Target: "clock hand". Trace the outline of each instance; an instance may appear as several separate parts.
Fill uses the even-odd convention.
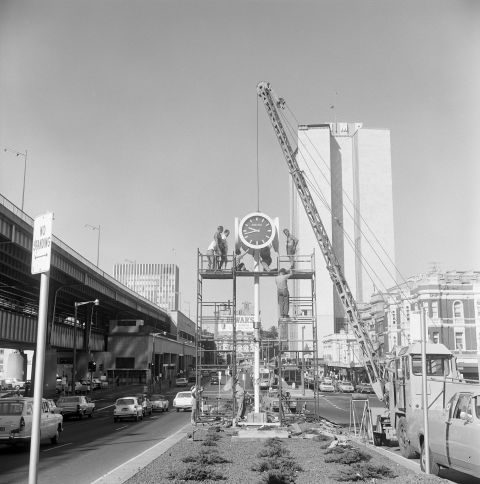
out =
[[[253,229],[253,228],[248,231],[249,232],[244,231],[243,234],[245,235],[250,234],[256,232],[260,232],[260,229]]]

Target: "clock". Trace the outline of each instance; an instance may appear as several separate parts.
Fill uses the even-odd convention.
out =
[[[270,245],[276,237],[276,227],[271,218],[264,214],[259,212],[255,212],[245,216],[240,222],[238,226],[238,235],[243,245],[251,249],[261,249]]]

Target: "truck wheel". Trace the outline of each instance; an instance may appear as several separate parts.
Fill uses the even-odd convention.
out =
[[[423,441],[421,445],[420,466],[422,471],[426,473],[426,453],[425,444]],[[430,453],[430,473],[433,475],[439,476],[438,475],[440,471],[440,466],[432,460],[431,450]]]
[[[375,432],[373,433],[373,437],[374,445],[377,446],[382,446],[384,442],[383,435],[380,433]]]
[[[50,438],[52,444],[54,445],[58,444],[60,437],[60,433],[58,429],[58,427],[55,434],[51,439]]]
[[[407,421],[405,417],[400,417],[397,423],[397,436],[401,454],[404,457],[410,459],[416,457],[418,453],[414,449],[410,444],[408,437],[407,430]]]
[[[81,420],[83,419],[83,413],[82,412],[80,413],[79,414],[78,416],[80,421]]]

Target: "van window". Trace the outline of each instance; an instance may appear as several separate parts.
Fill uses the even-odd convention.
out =
[[[433,355],[427,355],[426,360],[427,372],[427,376],[440,376],[440,377],[449,375],[450,372],[449,359],[448,357]],[[421,355],[412,355],[412,370],[413,374],[418,375],[422,375],[422,362]]]
[[[0,400],[0,415],[21,415],[22,413],[24,404],[21,402],[1,402]]]

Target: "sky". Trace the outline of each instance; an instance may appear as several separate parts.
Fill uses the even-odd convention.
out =
[[[217,225],[233,228],[234,218],[257,210],[257,156],[258,152],[260,210],[279,219],[281,227],[288,226],[288,170],[263,106],[257,106],[256,84],[269,80],[276,93],[285,99],[301,125],[332,121],[334,102],[336,121],[361,122],[366,128],[386,128],[391,130],[396,266],[407,277],[427,270],[434,263],[444,270],[480,270],[480,241],[478,135],[480,123],[480,1],[468,0],[275,0],[252,1],[206,0],[81,0],[1,0],[0,11],[0,194],[20,207],[23,185],[23,158],[2,150],[28,151],[24,211],[33,217],[52,210],[55,215],[53,234],[95,264],[97,259],[97,232],[84,225],[101,226],[99,267],[111,275],[115,264],[129,259],[142,263],[176,263],[180,268],[182,309],[195,315],[197,250],[205,252]],[[267,328],[277,307],[271,280],[262,286],[262,312]],[[240,300],[254,299],[252,286],[241,288]]]

